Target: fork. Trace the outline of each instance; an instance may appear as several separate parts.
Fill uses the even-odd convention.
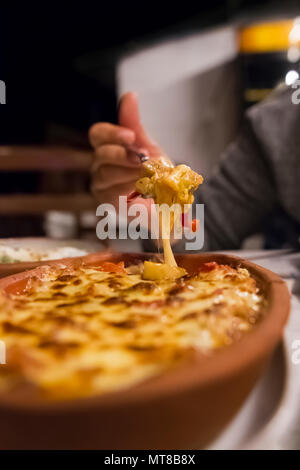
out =
[[[136,146],[132,145],[127,145],[126,148],[129,151],[133,153],[140,159],[141,163],[143,163],[149,159],[150,158],[146,153],[142,152],[140,148]]]

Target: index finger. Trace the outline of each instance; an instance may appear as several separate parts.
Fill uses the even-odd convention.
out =
[[[108,123],[96,123],[90,128],[89,133],[89,137],[91,145],[95,148],[106,144],[125,145],[129,145],[133,143],[135,139],[135,133],[130,129],[121,126]]]

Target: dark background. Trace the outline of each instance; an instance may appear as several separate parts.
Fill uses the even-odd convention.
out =
[[[0,107],[0,143],[41,143],[51,140],[63,140],[78,144],[87,144],[86,132],[91,123],[100,120],[114,121],[116,117],[116,102],[114,76],[114,65],[117,58],[124,50],[156,37],[202,29],[208,26],[225,22],[246,11],[264,7],[268,11],[286,3],[281,1],[212,0],[208,2],[141,2],[137,4],[132,2],[99,2],[91,5],[87,2],[55,4],[48,2],[11,8],[0,7],[1,20],[0,37],[0,79],[5,80],[7,87],[7,104]],[[97,67],[97,78],[89,73]],[[97,57],[89,54],[98,50]],[[293,5],[300,2],[288,2]]]
[[[87,133],[89,126],[96,121],[116,121],[117,100],[115,82],[115,67],[119,57],[123,54],[151,41],[176,35],[200,31],[208,27],[233,21],[243,24],[259,18],[270,18],[274,14],[283,13],[283,17],[299,15],[300,0],[262,0],[211,0],[207,2],[161,2],[118,2],[108,1],[69,3],[40,2],[0,6],[0,79],[6,82],[7,104],[0,106],[0,144],[70,144],[74,146],[89,147]],[[272,88],[278,79],[284,77],[288,64],[277,54],[267,57],[261,55],[259,63],[250,56],[242,60],[247,61],[241,69],[247,70],[248,76],[244,81],[244,88]],[[2,171],[0,177],[0,194],[37,193],[41,190],[41,179],[38,173],[9,173]],[[0,237],[44,234],[42,217],[25,217],[21,220],[13,217],[0,217]],[[66,186],[71,186],[68,178]]]

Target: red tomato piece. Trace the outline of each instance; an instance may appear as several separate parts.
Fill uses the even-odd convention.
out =
[[[121,273],[126,274],[126,271],[124,267],[124,262],[115,263],[109,262],[103,262],[102,265],[97,268],[98,270],[107,272],[116,273]]]

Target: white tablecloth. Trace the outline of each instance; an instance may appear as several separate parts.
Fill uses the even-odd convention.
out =
[[[253,392],[240,414],[233,422],[221,437],[211,447],[213,448],[281,449],[300,449],[300,364],[293,364],[292,355],[295,350],[291,347],[296,340],[300,341],[300,253],[291,253],[281,251],[261,251],[257,252],[243,251],[228,252],[248,259],[277,273],[284,278],[292,294],[291,303],[291,313],[285,330],[283,342],[284,350],[284,364],[286,375],[282,379],[284,387],[273,414],[269,418],[254,434],[247,438],[249,427],[253,426],[253,413],[257,413],[256,419],[259,420],[259,415],[264,404],[268,405],[268,387],[278,387],[278,380],[280,364],[275,361],[274,372],[268,379],[270,383],[265,388],[264,396],[258,397],[257,390]]]

